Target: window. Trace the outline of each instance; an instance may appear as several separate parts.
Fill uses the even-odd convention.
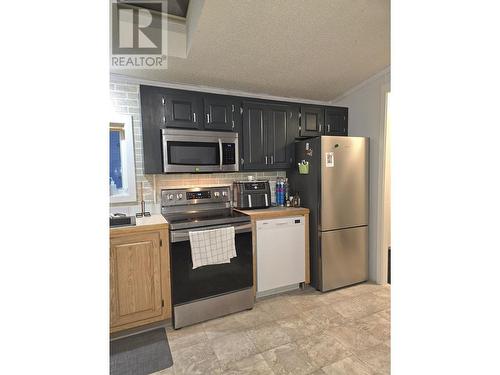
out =
[[[115,115],[110,123],[109,130],[109,142],[109,181],[110,203],[132,202],[136,200],[135,161],[134,156],[134,145],[132,125],[132,116]]]

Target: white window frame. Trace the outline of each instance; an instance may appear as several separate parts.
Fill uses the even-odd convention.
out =
[[[123,192],[114,195],[110,195],[110,203],[136,202],[136,191],[135,160],[134,148],[133,123],[132,116],[126,115],[112,114],[109,124],[109,132],[114,128],[123,128],[123,136],[120,137],[120,143],[121,159]]]

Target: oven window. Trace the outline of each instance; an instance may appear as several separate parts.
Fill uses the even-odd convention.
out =
[[[167,143],[169,164],[174,165],[219,165],[219,144],[214,142],[210,143],[204,142],[187,142],[171,141]]]
[[[230,292],[236,291],[251,287],[253,284],[253,273],[252,232],[236,234],[235,239],[235,244],[237,256],[231,259],[230,263],[204,266],[192,270],[192,264],[190,242],[188,241],[179,242],[170,244],[171,277],[172,285],[172,301],[174,305],[180,304]]]

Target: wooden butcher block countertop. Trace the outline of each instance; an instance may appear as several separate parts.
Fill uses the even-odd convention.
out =
[[[278,218],[282,217],[299,216],[309,214],[309,209],[301,207],[269,207],[271,208],[244,210],[237,209],[235,210],[248,215],[254,220]]]

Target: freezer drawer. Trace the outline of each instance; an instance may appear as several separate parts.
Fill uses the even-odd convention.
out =
[[[305,281],[305,219],[303,216],[266,220],[260,220],[256,222],[257,234],[257,293],[260,293],[298,284]]]
[[[320,232],[321,264],[321,291],[326,291],[368,280],[368,226],[362,227],[358,227],[325,232]]]

